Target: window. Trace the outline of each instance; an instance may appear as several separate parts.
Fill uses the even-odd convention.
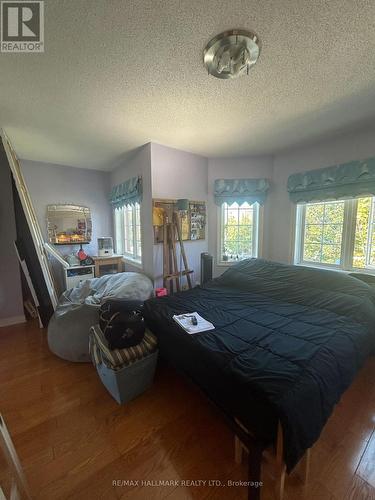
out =
[[[366,197],[362,198],[320,203],[312,203],[297,206],[296,242],[295,249],[295,262],[300,263],[338,268],[346,270],[357,269],[364,269],[375,270],[375,197]]]
[[[259,215],[259,203],[252,204],[244,203],[241,205],[234,203],[230,205],[224,202],[221,206],[220,242],[219,249],[220,249],[219,262],[230,262],[252,257],[256,257],[258,252],[258,237]]]
[[[141,239],[140,203],[121,207],[114,210],[115,226],[115,232],[116,252],[123,255],[128,258],[137,262],[141,263],[142,258]]]

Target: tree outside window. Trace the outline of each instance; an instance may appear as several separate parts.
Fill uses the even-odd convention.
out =
[[[317,265],[331,266],[346,269],[370,269],[375,266],[375,244],[374,197],[364,197],[364,198],[299,205],[297,209],[296,262]]]
[[[258,223],[258,204],[243,203],[241,206],[237,203],[230,204],[224,203],[221,208],[221,253],[220,260],[230,262],[252,257],[256,255]]]

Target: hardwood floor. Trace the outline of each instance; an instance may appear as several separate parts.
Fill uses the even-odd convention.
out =
[[[46,332],[31,324],[0,328],[0,408],[10,431],[35,499],[109,499],[182,499],[247,499],[246,487],[208,486],[208,480],[231,481],[246,481],[247,475],[246,464],[235,465],[233,435],[216,411],[197,390],[168,367],[161,366],[158,370],[154,386],[142,396],[125,406],[119,406],[104,389],[92,365],[65,362],[50,353],[46,341]],[[336,408],[320,439],[312,449],[310,479],[305,489],[296,472],[286,479],[285,500],[348,500],[375,499],[375,359],[371,358]],[[265,470],[263,475],[262,500],[273,500],[272,481]],[[181,482],[190,480],[198,483],[182,486]],[[156,481],[168,481],[166,485],[158,486]],[[136,485],[143,480],[151,483]],[[118,486],[113,486],[113,481],[120,481]]]

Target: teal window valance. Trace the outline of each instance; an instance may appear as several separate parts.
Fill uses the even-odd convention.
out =
[[[260,179],[219,179],[215,180],[214,191],[214,195],[215,203],[219,206],[226,202],[226,203],[231,204],[236,202],[240,205],[246,202],[250,204],[257,202],[262,205],[264,204],[269,186],[269,180],[262,178]]]
[[[142,201],[142,179],[139,175],[139,177],[134,177],[114,187],[113,188],[110,194],[110,202],[114,208],[120,208],[129,205],[133,205]]]
[[[295,203],[303,203],[334,200],[364,196],[375,195],[375,157],[360,161],[356,161],[324,168],[291,175],[288,179],[287,189],[291,200]]]

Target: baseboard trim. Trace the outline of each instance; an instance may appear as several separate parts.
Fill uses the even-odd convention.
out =
[[[4,327],[22,323],[26,322],[26,319],[24,315],[19,315],[21,316],[17,316],[0,319],[0,327]]]

